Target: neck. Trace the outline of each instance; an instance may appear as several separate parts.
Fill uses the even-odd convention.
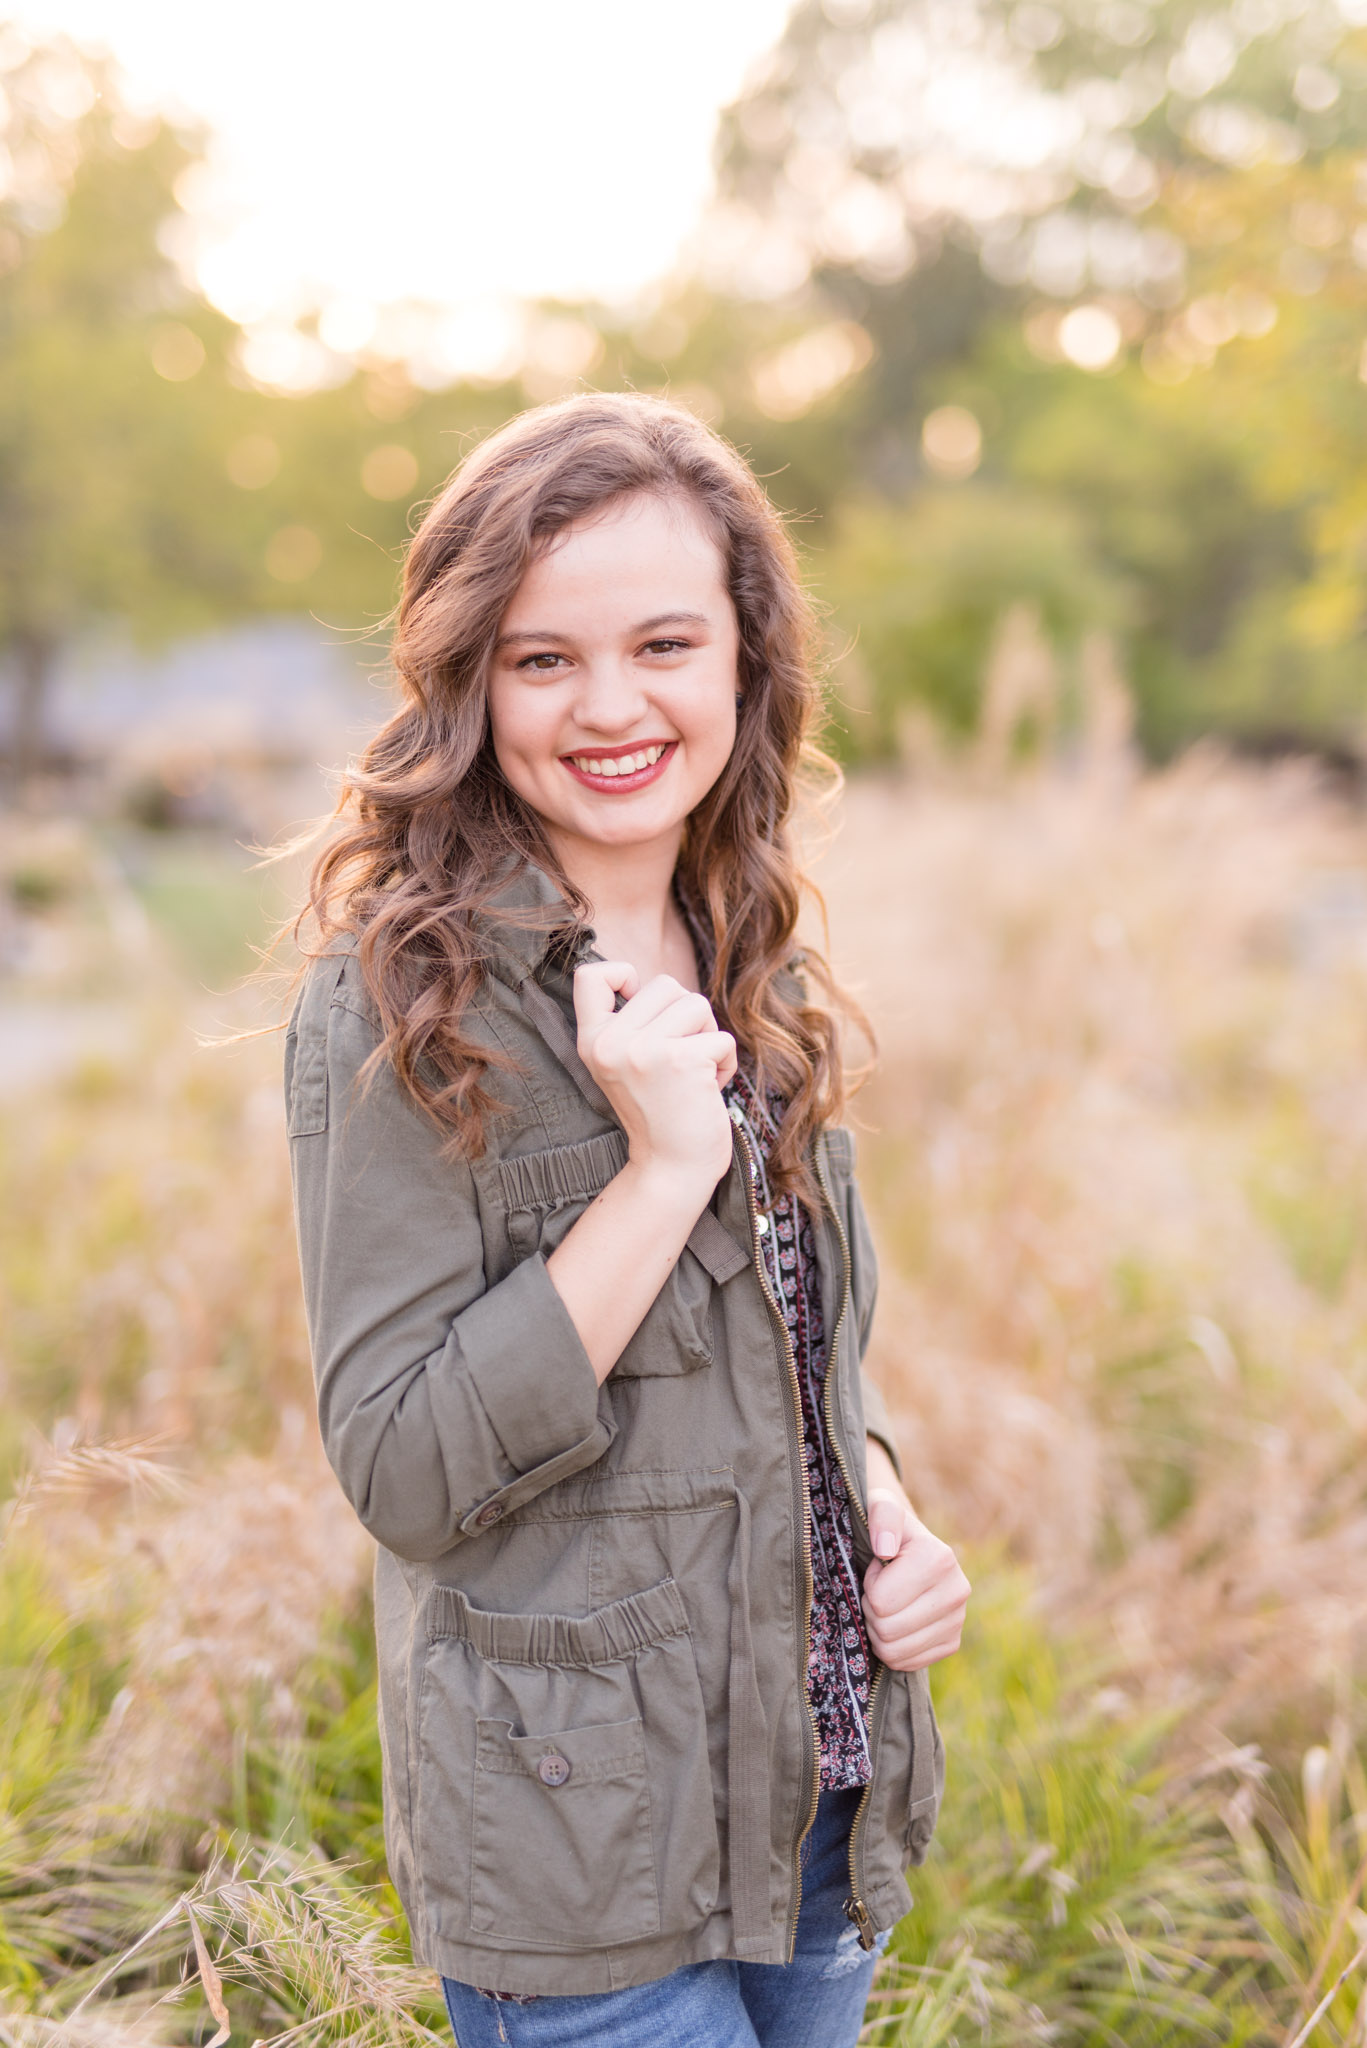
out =
[[[692,989],[699,985],[692,943],[674,897],[672,885],[682,834],[671,834],[668,839],[646,846],[625,848],[605,847],[579,841],[554,845],[567,877],[591,904],[597,950],[604,958],[629,961],[644,983],[660,973],[669,973]]]

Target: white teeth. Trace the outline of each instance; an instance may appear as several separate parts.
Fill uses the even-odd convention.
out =
[[[582,772],[607,779],[614,779],[637,772],[656,763],[666,750],[664,744],[657,744],[633,754],[603,759],[584,756],[569,757],[577,768]]]

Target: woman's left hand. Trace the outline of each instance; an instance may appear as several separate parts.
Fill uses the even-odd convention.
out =
[[[926,1528],[912,1508],[882,1444],[868,1440],[869,1526],[875,1555],[864,1576],[863,1609],[871,1647],[883,1663],[896,1670],[911,1671],[928,1667],[958,1651],[970,1586],[953,1550]]]

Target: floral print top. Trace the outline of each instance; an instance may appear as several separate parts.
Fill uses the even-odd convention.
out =
[[[826,1427],[823,1402],[827,1357],[814,1228],[810,1212],[793,1196],[772,1197],[765,1171],[784,1105],[778,1096],[762,1097],[742,1069],[725,1091],[728,1109],[748,1141],[753,1160],[762,1249],[769,1282],[786,1322],[798,1381],[809,1497],[813,1592],[807,1687],[820,1743],[820,1784],[823,1789],[858,1788],[870,1780],[869,1718],[871,1661],[860,1603],[860,1576],[855,1557],[852,1517],[847,1489]]]

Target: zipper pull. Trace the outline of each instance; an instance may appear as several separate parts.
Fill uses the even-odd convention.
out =
[[[843,1911],[857,1930],[861,1948],[867,1952],[874,1948],[876,1936],[874,1932],[872,1919],[862,1899],[852,1896],[844,1901]]]

